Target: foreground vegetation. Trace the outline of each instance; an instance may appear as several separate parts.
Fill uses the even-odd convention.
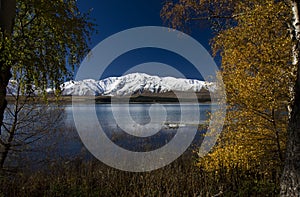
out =
[[[195,165],[195,158],[189,152],[170,165],[158,170],[152,172],[138,173],[124,172],[109,167],[95,160],[84,161],[81,157],[70,161],[62,161],[49,164],[44,169],[33,172],[29,170],[21,170],[16,173],[7,173],[1,175],[0,182],[0,196],[276,196],[279,192],[279,180],[280,174],[274,171],[274,174],[263,174],[258,171],[244,171],[238,168],[232,169],[229,176],[221,171],[217,173],[213,172],[207,172]]]
[[[80,139],[76,132],[75,128],[66,126],[63,130],[52,131],[50,136],[35,144],[35,152],[28,153],[31,156],[15,157],[18,155],[13,154],[9,155],[14,158],[13,163],[8,161],[5,168],[0,173],[0,197],[19,196],[110,196],[220,196],[277,196],[279,193],[279,184],[282,168],[273,169],[272,173],[263,172],[258,166],[247,170],[238,166],[233,166],[229,169],[224,166],[215,171],[206,169],[206,162],[200,165],[196,151],[198,149],[196,144],[192,146],[179,158],[168,166],[154,171],[141,173],[125,172],[107,166],[96,159],[84,148],[75,153],[61,153],[60,148],[68,149],[70,142],[80,143]],[[34,160],[36,152],[38,155],[43,154],[43,158],[39,157],[38,160]],[[18,165],[14,165],[16,160],[20,160]],[[201,161],[211,161],[205,158]],[[55,143],[48,143],[54,140],[55,138]],[[203,125],[198,128],[203,130]],[[21,155],[25,155],[23,151]]]

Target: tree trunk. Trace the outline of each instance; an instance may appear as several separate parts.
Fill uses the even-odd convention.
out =
[[[12,32],[13,30],[14,20],[16,13],[16,0],[0,0],[0,30],[2,33],[3,38],[0,39],[4,40],[2,39],[6,37],[11,37]],[[11,79],[11,75],[10,68],[11,70],[11,65],[7,65],[4,60],[0,61],[0,136],[1,134],[1,128],[3,124],[4,112],[7,106],[6,95],[6,90],[10,77]],[[6,152],[7,147],[0,145],[0,154],[1,162],[0,166],[1,166],[0,170],[2,169],[4,162],[3,158],[6,158],[7,150]],[[3,44],[2,43],[1,50],[5,50],[5,45]]]
[[[294,95],[293,99],[291,103],[289,115],[289,122],[287,131],[288,133],[288,137],[285,164],[281,182],[281,196],[290,196],[288,197],[300,196],[300,58],[300,17],[299,12],[300,4],[299,0],[291,0],[290,3],[292,9],[293,17],[293,22],[291,32],[291,36],[295,44],[294,45],[292,50],[293,56],[293,64],[297,70],[296,81],[295,85],[293,89]]]
[[[14,22],[16,6],[16,0],[0,0],[0,24],[1,32],[3,33],[3,37],[10,37],[12,33]],[[5,98],[6,96],[6,90],[10,77],[11,79],[11,75],[10,71],[11,67],[10,65],[6,65],[4,61],[0,62],[0,135],[1,133],[1,128],[3,123],[3,119],[4,111],[7,105],[7,102]],[[2,44],[2,51],[5,47],[4,44],[3,46]]]
[[[14,119],[14,121],[12,127],[9,132],[8,134],[9,136],[7,140],[7,142],[3,147],[3,149],[0,155],[0,170],[3,169],[5,162],[6,159],[10,150],[11,150],[12,141],[13,141],[15,135],[16,127],[18,121],[17,114]],[[16,108],[18,108],[17,106]]]

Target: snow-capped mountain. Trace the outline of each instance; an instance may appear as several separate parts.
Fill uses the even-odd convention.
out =
[[[212,83],[197,80],[176,78],[170,77],[164,77],[152,76],[147,74],[141,73],[133,73],[118,77],[111,77],[98,81],[90,79],[79,81],[73,81],[65,82],[62,86],[63,91],[63,95],[72,95],[83,96],[92,95],[123,96],[142,93],[145,92],[157,93],[161,93],[173,91],[190,91],[199,92],[202,88],[213,92],[214,87]]]
[[[133,73],[118,77],[110,77],[102,80],[98,80],[88,79],[80,81],[70,81],[66,82],[61,85],[63,95],[84,96],[127,96],[134,94],[140,94],[144,92],[157,93],[163,93],[173,91],[187,91],[200,92],[202,89],[210,91],[214,91],[214,85],[208,82],[190,79],[186,79],[170,77],[164,77],[152,76],[147,74],[141,73]],[[14,92],[16,84],[14,83],[10,83],[8,88],[10,92]],[[54,92],[50,89],[47,89],[49,93]]]

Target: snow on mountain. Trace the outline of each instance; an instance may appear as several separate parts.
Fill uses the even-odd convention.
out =
[[[152,76],[142,73],[134,73],[126,75],[119,77],[111,77],[98,81],[90,79],[79,81],[69,81],[62,84],[63,95],[86,96],[94,95],[96,96],[100,95],[113,96],[123,96],[142,93],[146,91],[154,93],[161,93],[173,91],[190,91],[199,92],[203,88],[210,91],[214,91],[214,84],[203,81],[189,79],[185,79],[169,77],[164,77]]]
[[[63,95],[86,96],[125,96],[135,94],[140,94],[144,92],[163,93],[173,91],[188,91],[199,92],[202,88],[210,91],[214,91],[214,85],[208,82],[190,79],[186,79],[170,77],[164,77],[152,76],[147,74],[141,73],[133,73],[118,77],[110,77],[102,80],[98,80],[88,79],[80,81],[70,81],[66,82],[61,85]],[[9,95],[16,94],[18,86],[16,80],[11,80],[9,84],[7,89]],[[53,90],[48,87],[47,92],[52,94]]]

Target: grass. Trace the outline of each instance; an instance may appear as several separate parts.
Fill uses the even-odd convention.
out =
[[[84,151],[80,155],[76,156],[52,158],[49,162],[43,161],[43,168],[33,168],[27,165],[12,172],[6,171],[0,173],[0,197],[47,196],[110,196],[128,196],[132,197],[147,196],[187,196],[191,197],[195,196],[248,196],[278,196],[279,190],[280,169],[271,174],[265,174],[259,171],[259,168],[252,171],[244,171],[237,169],[233,169],[229,172],[226,170],[217,172],[209,172],[205,171],[200,167],[196,166],[197,156],[191,151],[187,151],[179,158],[168,166],[151,172],[137,173],[121,171],[107,166],[94,158],[88,153]],[[75,137],[73,140],[72,134],[74,128],[66,128],[63,132],[64,135],[68,135],[71,141],[80,140]],[[55,149],[49,149],[51,155],[55,154]],[[206,125],[200,125],[199,130],[204,129]],[[54,146],[62,146],[63,144],[58,143]],[[58,134],[55,138],[60,138]]]
[[[136,173],[120,171],[107,166],[97,160],[93,159],[87,161],[79,158],[67,162],[63,161],[59,161],[50,164],[43,170],[35,171],[21,170],[16,173],[3,173],[0,179],[0,196],[100,196],[196,196],[274,196],[278,195],[279,176],[272,177],[265,177],[260,175],[243,172],[233,171],[230,176],[226,175],[205,172],[195,165],[195,159],[191,153],[186,153],[171,164],[163,168],[150,172]]]

